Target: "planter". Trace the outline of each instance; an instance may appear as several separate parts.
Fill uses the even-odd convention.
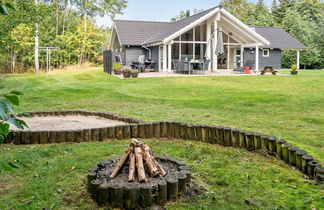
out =
[[[138,78],[139,73],[131,73],[131,77],[134,78]]]
[[[124,78],[130,78],[131,77],[131,73],[129,72],[124,72],[122,73]]]
[[[291,71],[291,75],[297,75],[298,73],[298,71]]]
[[[115,70],[113,70],[115,75],[121,75],[121,70],[113,69]]]

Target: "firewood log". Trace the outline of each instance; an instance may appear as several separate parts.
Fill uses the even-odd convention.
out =
[[[110,176],[110,178],[114,178],[118,173],[120,169],[121,169],[128,157],[130,153],[132,153],[134,149],[134,147],[130,145],[126,150],[120,159],[117,165],[114,170]]]
[[[143,163],[142,151],[140,147],[135,147],[136,166],[137,169],[138,179],[139,182],[145,182],[146,180],[146,179]]]
[[[133,182],[135,179],[135,155],[134,153],[130,153],[129,164],[129,173],[128,180],[129,182]]]
[[[158,162],[154,157],[155,156],[151,156],[152,158],[152,160],[154,164],[158,170],[160,175],[164,177],[166,174],[165,170],[164,170]]]
[[[147,166],[148,170],[149,173],[151,177],[156,177],[159,173],[159,171],[155,164],[153,162],[152,158],[150,154],[151,150],[150,152],[150,147],[148,145],[144,144],[142,147],[143,153],[143,157]]]

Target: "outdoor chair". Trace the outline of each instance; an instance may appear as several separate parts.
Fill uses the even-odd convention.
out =
[[[141,55],[140,57],[139,55],[138,62],[132,62],[131,66],[132,68],[137,69],[141,72],[144,72],[145,70],[145,55]]]
[[[173,71],[177,73],[179,70],[179,61],[177,59],[173,59],[172,62],[172,69],[175,70]]]
[[[202,66],[200,66],[201,71],[203,71],[203,74],[207,74],[208,70],[208,66],[210,62],[210,60],[205,58],[206,59],[202,59],[203,63]]]
[[[187,73],[188,72],[189,74],[189,62],[182,60],[179,62],[179,69],[180,73]]]
[[[244,63],[243,67],[238,67],[233,70],[233,73],[245,73],[246,69],[246,67],[250,67],[251,70],[254,66],[254,60],[248,60]]]

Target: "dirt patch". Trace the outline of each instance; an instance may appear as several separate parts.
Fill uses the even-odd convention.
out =
[[[24,130],[41,131],[46,131],[67,130],[74,130],[87,129],[107,127],[119,125],[125,125],[126,123],[120,121],[110,120],[105,118],[94,116],[71,115],[67,116],[52,116],[40,117],[24,118],[26,117],[20,118],[26,122],[29,128]],[[12,130],[20,130],[12,125],[10,128]]]

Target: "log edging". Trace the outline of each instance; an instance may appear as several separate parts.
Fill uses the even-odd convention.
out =
[[[102,207],[108,206],[114,208],[137,209],[147,208],[155,204],[163,206],[169,201],[172,201],[185,194],[187,189],[190,187],[191,175],[190,169],[182,162],[171,158],[165,157],[155,156],[156,159],[160,161],[166,161],[171,162],[176,165],[178,171],[175,176],[167,175],[165,177],[158,180],[155,186],[146,183],[138,184],[132,184],[128,185],[124,183],[108,182],[97,179],[97,173],[106,166],[119,161],[119,159],[110,159],[107,161],[101,161],[100,163],[89,169],[87,177],[87,189],[90,195],[99,206]]]
[[[35,131],[26,132],[24,131],[11,131],[5,139],[5,143],[24,144],[58,143],[69,142],[79,142],[98,141],[135,138],[149,139],[153,138],[157,139],[164,138],[205,142],[203,143],[218,144],[227,147],[233,147],[242,148],[252,152],[253,151],[262,152],[274,156],[297,169],[309,177],[322,181],[324,180],[324,172],[323,168],[318,161],[314,160],[304,151],[290,144],[285,140],[275,137],[263,134],[228,128],[227,127],[192,124],[181,122],[162,121],[160,122],[148,122],[138,119],[124,116],[108,112],[98,112],[79,110],[72,110],[68,111],[54,111],[30,112],[31,116],[41,116],[77,114],[88,116],[99,116],[109,119],[122,121],[130,124],[109,127],[92,131],[92,129],[83,129],[81,135],[80,131],[69,134],[59,131],[48,131],[48,134]]]

